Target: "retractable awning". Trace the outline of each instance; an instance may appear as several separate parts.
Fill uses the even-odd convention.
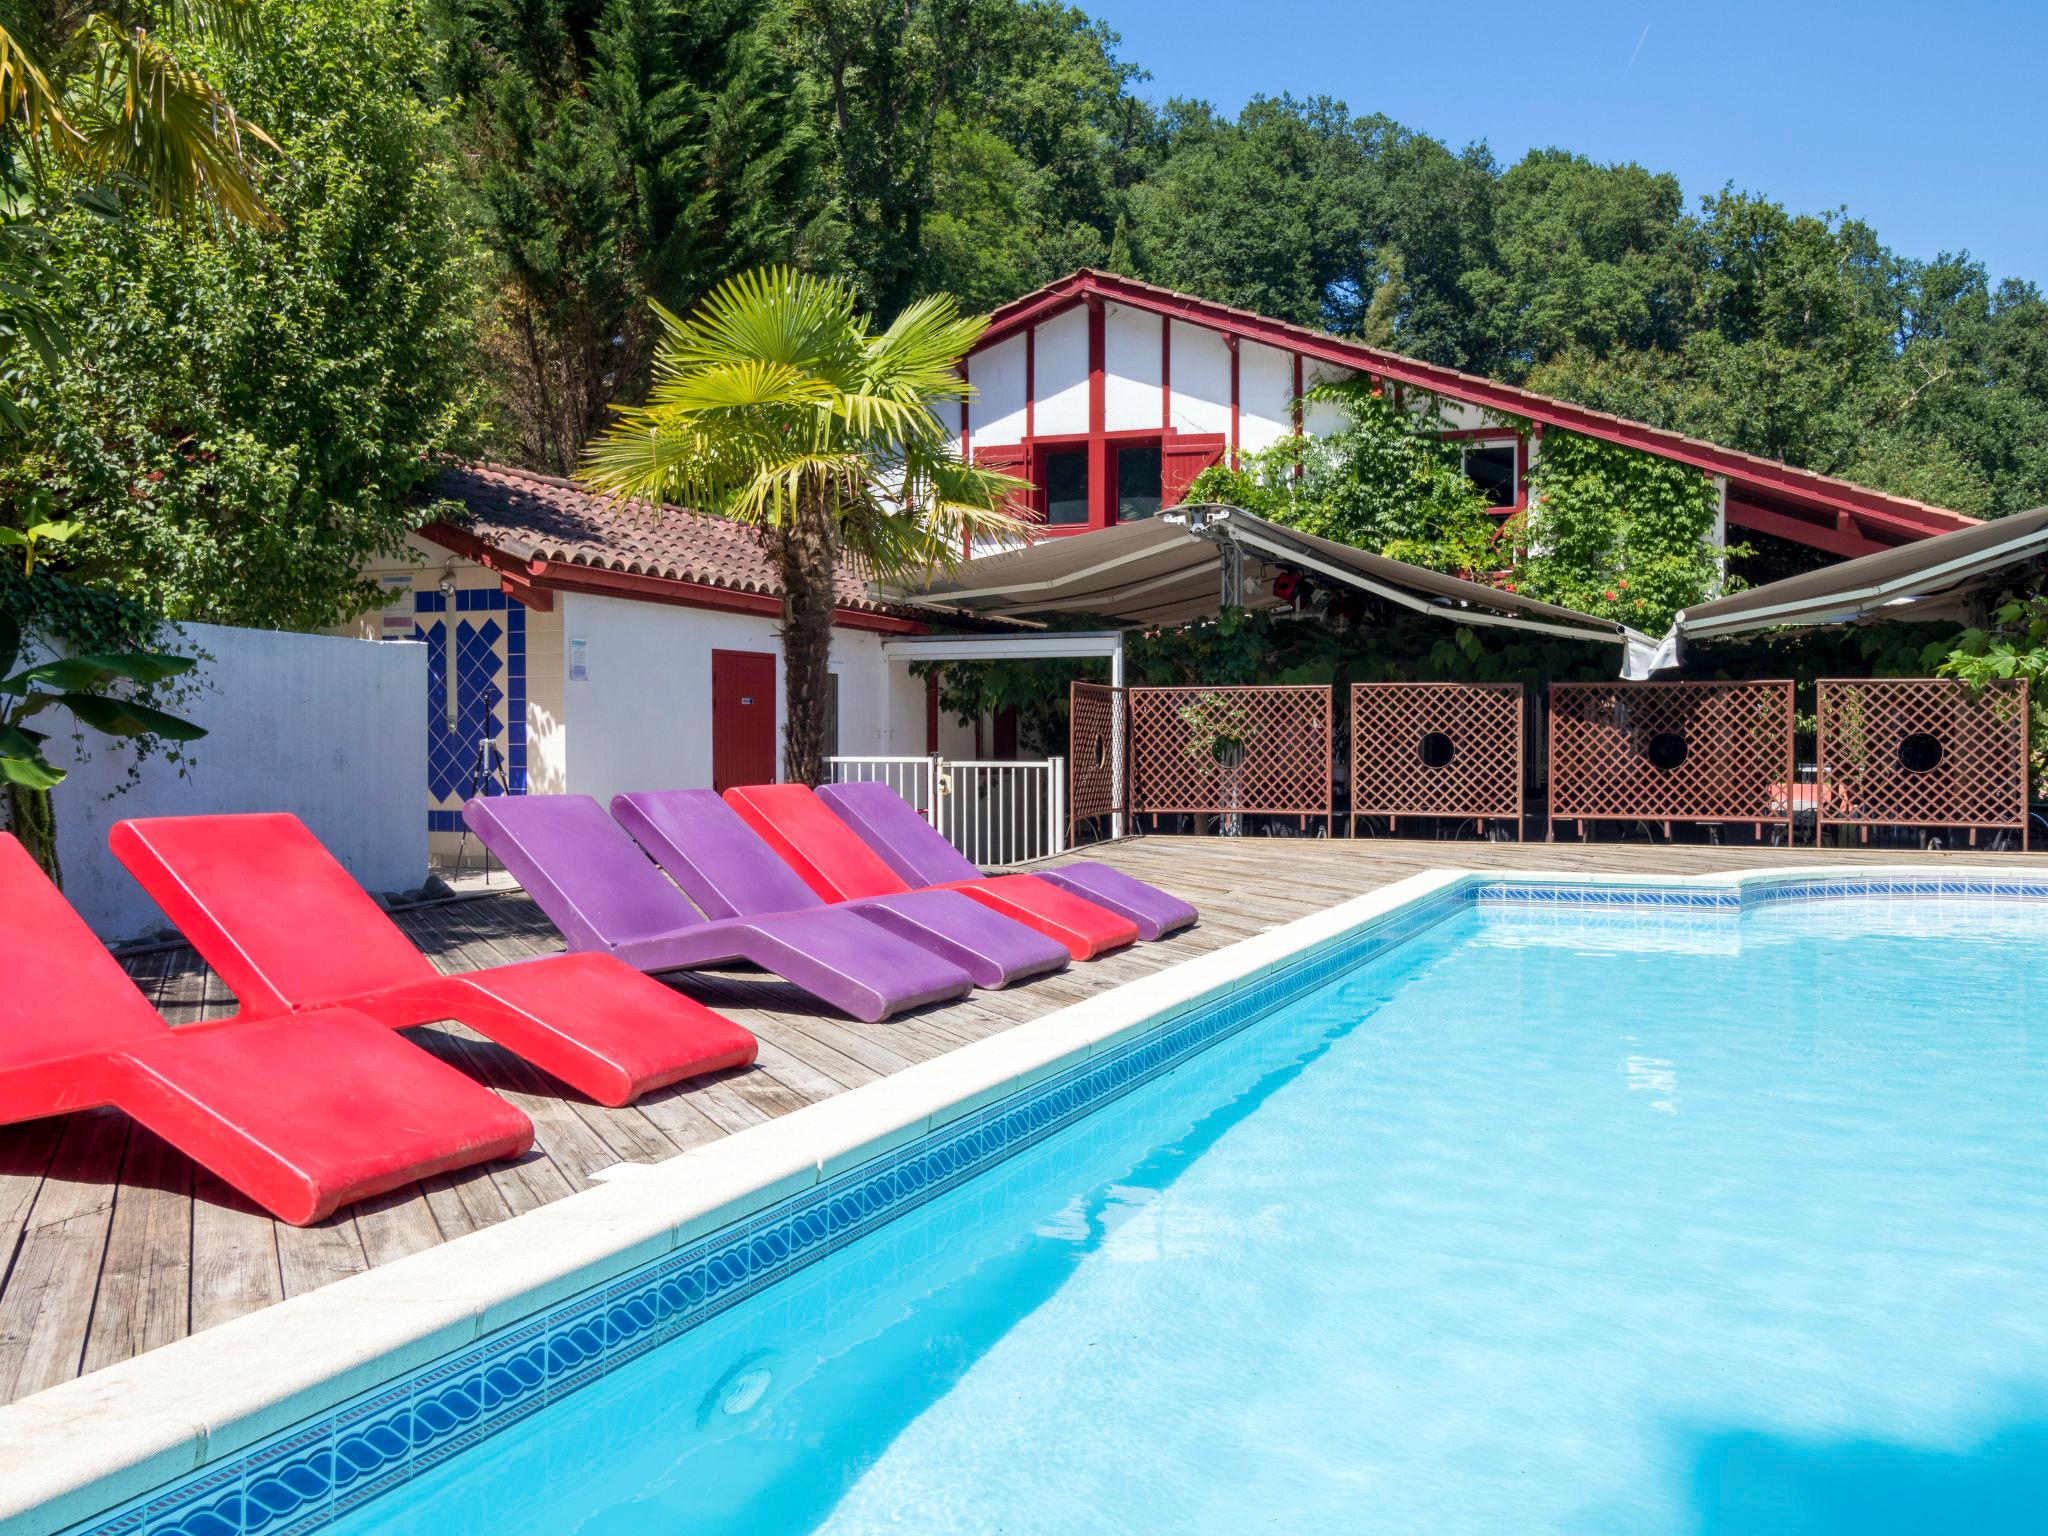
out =
[[[1258,610],[1288,605],[1274,594],[1274,578],[1284,570],[1307,572],[1448,622],[1529,630],[1573,639],[1621,645],[1650,642],[1618,623],[1380,556],[1272,523],[1230,506],[1182,506],[1155,518],[1079,535],[1056,538],[971,561],[941,580],[888,594],[984,615],[1045,620],[1086,614],[1132,628],[1169,626],[1214,616],[1228,603]]]
[[[1979,524],[1787,578],[1682,610],[1644,673],[1679,664],[1686,641],[1743,634],[1783,626],[1835,626],[1870,621],[1967,621],[1973,599],[2048,558],[2048,507]]]

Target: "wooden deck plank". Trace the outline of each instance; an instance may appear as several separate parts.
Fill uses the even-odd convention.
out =
[[[1144,837],[1084,853],[1195,900],[1203,920],[1162,945],[1140,945],[1064,971],[873,1025],[846,1019],[759,972],[695,973],[665,981],[756,1032],[762,1045],[756,1065],[665,1089],[624,1110],[582,1102],[526,1063],[456,1024],[410,1030],[407,1038],[522,1106],[537,1123],[537,1150],[519,1162],[447,1173],[362,1203],[312,1230],[284,1229],[160,1141],[106,1112],[0,1128],[0,1401],[120,1359],[359,1270],[438,1244],[587,1187],[591,1174],[620,1161],[649,1161],[732,1133],[1374,888],[1432,867],[1688,873],[1821,863],[2048,868],[2048,856],[1624,844],[1496,844],[1386,840]],[[561,938],[522,892],[503,886],[479,897],[397,913],[397,920],[442,969],[461,970],[560,952]],[[231,1011],[233,1000],[187,948],[157,948],[130,961],[130,973],[174,1025]]]

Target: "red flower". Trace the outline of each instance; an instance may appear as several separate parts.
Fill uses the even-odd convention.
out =
[[[1613,601],[1617,600],[1617,593],[1612,590],[1608,590],[1603,593],[1604,598],[1609,601]]]
[[[1626,590],[1628,585],[1625,580],[1618,580],[1617,585],[1618,589]]]
[[[153,483],[161,482],[164,477],[164,472],[159,470],[148,472],[146,479]]]

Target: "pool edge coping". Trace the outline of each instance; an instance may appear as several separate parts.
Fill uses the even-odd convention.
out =
[[[1104,1052],[1168,1018],[1252,984],[1280,966],[1412,905],[1468,884],[1555,884],[1580,887],[1734,889],[1794,880],[2029,883],[2027,872],[1982,865],[1947,865],[1938,874],[1908,865],[1812,865],[1684,875],[1437,869],[1423,871],[1104,991],[874,1081],[653,1164],[619,1163],[599,1185],[0,1407],[0,1465],[28,1471],[0,1491],[0,1536],[51,1536],[248,1451],[266,1439],[615,1278]]]

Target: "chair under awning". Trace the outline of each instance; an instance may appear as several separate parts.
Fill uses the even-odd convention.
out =
[[[1688,608],[1678,613],[1669,633],[1636,677],[1680,664],[1686,641],[1734,636],[1787,626],[1841,626],[1867,622],[1971,622],[1983,596],[2032,572],[2048,571],[2048,507],[2042,507],[1810,571]]]
[[[1042,621],[1093,618],[1128,628],[1169,627],[1216,616],[1227,605],[1259,610],[1291,606],[1275,592],[1276,578],[1285,571],[1304,572],[1446,622],[1532,631],[1575,640],[1647,649],[1652,642],[1622,624],[1367,552],[1263,520],[1233,507],[1193,504],[1150,519],[1084,534],[1045,539],[1020,548],[978,558],[921,587],[877,589],[889,596],[983,615]]]

